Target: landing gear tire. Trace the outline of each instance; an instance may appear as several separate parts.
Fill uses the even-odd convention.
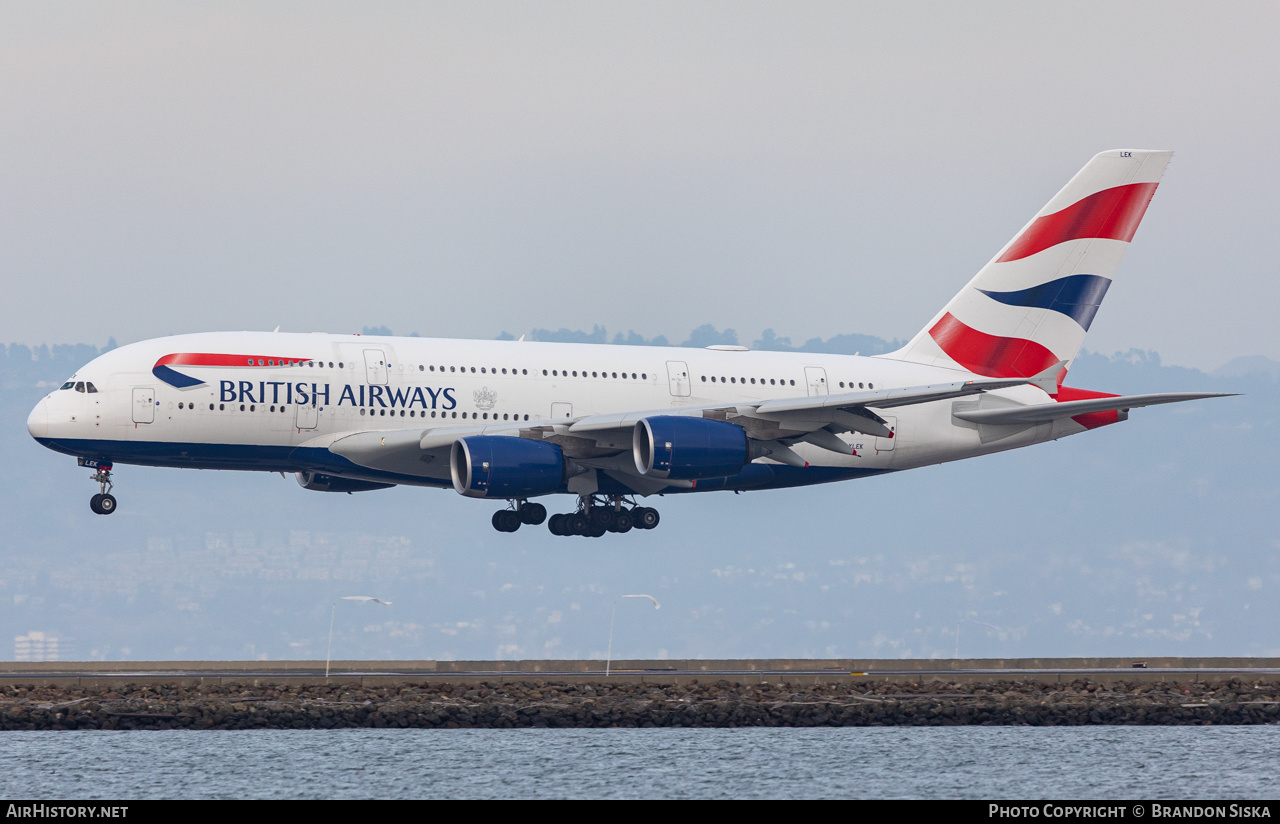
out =
[[[567,527],[566,532],[573,535],[587,535],[590,527],[590,523],[585,515],[578,513],[565,516],[564,526]]]
[[[604,536],[608,530],[607,527],[597,524],[592,524],[586,533],[588,537],[598,538]]]
[[[565,516],[561,514],[554,514],[548,520],[548,530],[554,535],[561,536],[566,534],[563,530],[563,524]]]
[[[492,517],[491,521],[494,529],[500,532],[507,532],[511,533],[516,532],[521,524],[521,519],[519,513],[513,510],[498,510]]]
[[[648,507],[637,507],[631,511],[635,528],[644,530],[653,529],[660,523],[660,516],[656,509]]]
[[[111,475],[112,464],[105,462],[94,464],[87,464],[82,461],[82,465],[93,465],[96,469],[95,473],[91,476],[91,480],[100,484],[100,493],[93,495],[90,501],[90,508],[95,514],[106,515],[112,514],[116,510],[117,504],[116,499],[108,492],[112,488]]]
[[[621,510],[615,514],[614,522],[612,528],[613,532],[621,534],[630,531],[634,525],[631,513],[625,510]]]
[[[532,525],[538,525],[544,522],[547,517],[547,513],[546,509],[543,505],[535,503],[525,503],[520,509],[520,516],[522,523]]]

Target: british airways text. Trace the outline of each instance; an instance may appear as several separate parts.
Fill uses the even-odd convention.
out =
[[[435,388],[427,386],[413,387],[395,387],[376,385],[354,385],[346,384],[337,395],[336,406],[349,405],[354,407],[411,408],[452,410],[457,406],[453,387]],[[263,381],[258,382],[222,380],[220,384],[220,401],[226,403],[268,403],[333,405],[331,385],[305,382]]]

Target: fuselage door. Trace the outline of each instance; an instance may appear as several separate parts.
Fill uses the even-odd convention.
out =
[[[367,383],[371,385],[388,385],[388,366],[385,351],[378,349],[364,349],[364,355]]]
[[[319,410],[317,404],[313,402],[310,404],[302,404],[298,405],[296,416],[296,427],[300,430],[308,430],[317,428],[318,424],[318,416]]]
[[[572,418],[572,404],[567,402],[553,402],[551,405],[551,419],[556,420],[562,420]]]
[[[805,367],[805,372],[808,396],[822,396],[830,394],[825,369],[821,367]]]
[[[691,386],[687,363],[678,361],[667,361],[670,393],[673,397],[688,397],[691,393]]]
[[[155,400],[154,389],[150,387],[135,387],[133,390],[132,419],[135,424],[149,424],[154,421],[155,411]]]

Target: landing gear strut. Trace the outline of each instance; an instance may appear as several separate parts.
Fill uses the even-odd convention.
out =
[[[113,487],[111,477],[112,463],[101,463],[97,465],[95,472],[90,479],[100,484],[100,493],[93,495],[90,501],[90,508],[95,514],[108,515],[116,511],[117,501],[110,491]]]
[[[606,497],[586,495],[581,496],[577,512],[550,516],[547,527],[553,534],[562,536],[577,535],[591,537],[602,537],[606,532],[625,533],[633,529],[652,529],[658,525],[660,518],[656,509],[636,505],[632,500],[627,507],[624,496],[615,495]]]
[[[542,523],[547,517],[546,509],[543,505],[522,500],[514,500],[512,509],[496,511],[492,517],[492,524],[495,530],[502,532],[516,532],[522,524],[537,525]]]

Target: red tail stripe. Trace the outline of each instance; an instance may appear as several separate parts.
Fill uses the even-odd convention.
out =
[[[1030,340],[990,335],[971,328],[948,313],[930,329],[929,333],[946,354],[967,370],[984,376],[1000,378],[1033,376],[1056,364],[1060,359],[1044,346]]]
[[[1096,428],[1119,422],[1119,411],[1113,410],[1075,415],[1071,419],[1088,429]],[[1064,402],[1100,398],[1119,397],[1112,393],[1107,393],[1064,386],[1060,386],[1056,398],[1057,402]]]
[[[1107,189],[1088,196],[1061,211],[1037,218],[997,261],[1004,262],[1025,258],[1063,242],[1083,238],[1104,238],[1131,241],[1157,188],[1158,183],[1137,183]]]

